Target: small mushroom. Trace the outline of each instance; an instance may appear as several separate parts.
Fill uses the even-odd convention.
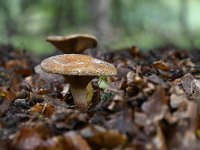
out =
[[[80,110],[84,112],[88,110],[88,100],[87,93],[89,93],[93,91],[88,92],[86,86],[87,88],[88,83],[94,78],[98,76],[104,75],[105,76],[116,75],[117,71],[115,67],[111,64],[107,62],[97,59],[94,58],[90,56],[78,54],[64,54],[62,55],[58,55],[50,57],[42,61],[41,65],[42,69],[46,72],[58,74],[63,75],[65,78],[70,84],[70,88],[74,101],[75,105],[77,105]]]
[[[46,40],[52,44],[57,48],[62,51],[66,54],[81,54],[84,50],[89,48],[93,48],[97,46],[97,41],[96,37],[92,36],[93,35],[83,34],[72,34],[74,35],[57,36],[48,36]]]

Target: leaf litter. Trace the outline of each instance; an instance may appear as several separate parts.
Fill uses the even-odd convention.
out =
[[[41,58],[7,45],[0,45],[0,149],[39,150],[63,150],[67,149],[74,150],[110,149],[119,150],[145,149],[149,150],[160,149],[198,149],[200,144],[200,80],[198,75],[199,69],[198,64],[197,53],[174,49],[165,48],[152,50],[148,52],[142,52],[138,47],[133,47],[117,51],[104,54],[99,53],[94,56],[114,64],[118,70],[118,74],[109,78],[101,77],[92,81],[94,94],[87,113],[82,113],[74,107],[73,99],[69,90],[69,85],[60,75],[49,74],[42,71],[40,66]]]

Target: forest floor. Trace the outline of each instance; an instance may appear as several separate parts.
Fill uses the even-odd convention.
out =
[[[39,66],[42,58],[37,57],[28,52],[21,51],[10,46],[2,45],[0,47],[0,150],[9,150],[13,149],[24,150],[94,150],[102,149],[129,150],[137,150],[144,149],[151,150],[160,149],[164,150],[171,149],[189,149],[191,150],[200,148],[200,116],[199,112],[200,102],[200,66],[198,66],[200,59],[200,54],[198,50],[191,51],[179,50],[171,48],[162,48],[143,52],[139,49],[134,47],[115,52],[111,52],[94,56],[114,64],[118,71],[117,75],[111,77],[107,80],[95,78],[92,83],[94,91],[93,99],[87,113],[82,113],[74,106],[73,99],[69,90],[69,85],[61,76],[44,73]]]

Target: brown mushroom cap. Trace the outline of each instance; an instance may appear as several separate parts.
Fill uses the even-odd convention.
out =
[[[98,76],[103,75],[107,76],[111,75],[115,75],[117,74],[117,70],[116,69],[113,65],[109,63],[92,57],[87,55],[75,54],[65,54],[61,55],[58,55],[50,57],[42,61],[41,66],[44,71],[51,73],[59,74],[63,75],[67,75],[86,76]]]
[[[97,46],[97,40],[94,36],[86,34],[72,34],[74,35],[58,36],[48,36],[46,40],[51,43],[57,48],[63,51],[63,52],[68,54],[73,53],[82,53],[85,49],[89,48],[93,48]]]

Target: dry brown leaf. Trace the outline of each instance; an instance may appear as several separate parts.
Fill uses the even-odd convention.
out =
[[[159,61],[157,61],[153,62],[153,67],[154,67],[161,70],[166,71],[170,70],[169,69],[169,65],[165,62],[161,60]]]
[[[65,139],[61,136],[54,136],[56,137],[49,138],[45,140],[43,140],[42,144],[37,147],[37,150],[65,150],[64,145],[66,144],[62,141],[65,141],[62,139]]]
[[[14,137],[12,142],[12,146],[20,150],[35,150],[41,145],[42,145],[43,140],[40,134],[31,128],[23,128],[17,132]]]
[[[54,113],[53,113],[51,117],[51,121],[53,122],[54,126],[54,128],[60,129],[64,129],[68,131],[69,130],[75,129],[79,128],[77,129],[83,128],[88,121],[88,116],[84,113],[80,113],[80,111],[71,109],[60,109],[58,110]]]
[[[141,127],[144,127],[145,126],[148,119],[147,115],[145,113],[135,112],[134,115],[134,120],[135,124]]]
[[[101,127],[97,126],[92,126],[94,127],[88,127],[82,130],[81,133],[82,136],[87,139],[88,143],[95,149],[105,148],[107,149],[111,149],[116,147],[121,146],[126,143],[127,139],[125,135],[122,134],[116,130],[107,130]]]
[[[27,60],[25,59],[13,59],[15,60],[11,60],[6,63],[5,68],[9,70],[17,66],[24,68],[28,68]]]
[[[187,95],[192,95],[196,93],[199,93],[200,89],[200,80],[199,80],[195,78],[194,77],[194,76],[189,73],[185,75],[181,78],[181,82],[184,90]]]
[[[153,141],[156,147],[156,149],[164,150],[168,150],[165,139],[165,137],[160,124],[159,122],[160,121],[156,122],[156,133],[157,131],[155,138],[154,137]]]
[[[65,144],[64,143],[64,148],[67,150],[91,150],[90,146],[88,144],[81,136],[76,133],[72,131],[70,132],[68,132],[64,134]]]
[[[186,94],[184,92],[179,86],[175,86],[170,89],[170,90],[172,93],[170,97],[170,104],[171,108],[177,108],[184,104],[188,103],[187,102]]]
[[[168,103],[169,97],[166,95],[165,90],[163,87],[160,86],[159,85],[153,94],[149,99],[148,101],[143,103],[142,108],[143,111],[149,115],[147,116],[150,116],[154,118],[156,120],[158,119],[159,120],[163,118],[167,111],[168,107],[165,105]]]
[[[132,47],[128,49],[132,56],[135,57],[141,57],[142,55],[142,53],[141,53],[139,48],[135,46],[132,46]]]
[[[5,68],[9,70],[15,70],[13,71],[17,74],[19,74],[27,76],[32,74],[32,70],[30,69],[29,68],[28,62],[27,59],[13,59],[15,60],[11,60],[6,63]]]
[[[40,104],[42,103],[36,103],[36,105],[35,105],[31,108],[31,112],[34,113],[39,113],[45,116],[46,117],[50,117],[53,113],[55,110],[55,108],[52,104],[48,103]]]
[[[0,96],[5,98],[5,99],[10,101],[14,99],[16,97],[16,93],[10,88],[5,86],[1,86],[3,87],[0,87]]]

